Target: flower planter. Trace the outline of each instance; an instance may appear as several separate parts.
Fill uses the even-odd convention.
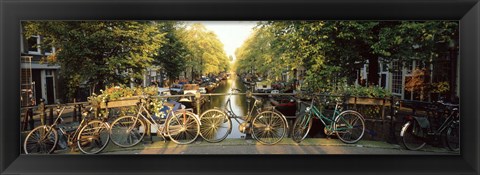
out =
[[[105,103],[104,102],[100,103],[100,108],[104,109],[105,108],[114,108],[118,107],[133,106],[137,105],[140,99],[139,98],[135,98],[135,96],[133,97],[129,97],[128,99],[122,100],[117,100],[109,101]]]
[[[347,99],[346,103],[349,104],[367,105],[383,105],[388,106],[391,104],[389,99],[378,98],[362,97],[351,97]]]

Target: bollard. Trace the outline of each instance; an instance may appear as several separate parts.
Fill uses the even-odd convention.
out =
[[[33,111],[34,110],[30,109],[27,111],[29,119],[30,130],[34,129],[34,122],[33,115]]]
[[[52,115],[54,115],[53,112],[53,108],[50,108],[49,113],[49,122],[48,122],[51,126],[53,124],[53,120],[54,116]]]
[[[42,99],[44,98],[40,99],[40,106],[39,104],[40,115],[41,125],[45,125],[46,109],[44,99]]]

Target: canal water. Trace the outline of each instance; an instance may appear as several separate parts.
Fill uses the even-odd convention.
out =
[[[247,89],[239,77],[234,74],[229,79],[221,81],[219,86],[215,89],[213,93],[231,93],[233,88],[239,89],[241,94],[247,90]],[[246,115],[248,106],[247,105],[247,100],[245,95],[232,95],[230,96],[232,111],[238,116],[242,116]],[[226,102],[229,96],[225,95],[226,96],[211,96],[209,102],[208,100],[201,110],[204,111],[216,107],[216,108],[225,109]],[[240,132],[239,132],[238,128],[239,124],[236,120],[232,118],[232,130],[230,134],[227,138],[242,138],[246,135]],[[238,119],[239,122],[243,122],[244,120]]]

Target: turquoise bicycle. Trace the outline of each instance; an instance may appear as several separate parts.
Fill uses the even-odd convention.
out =
[[[324,133],[329,136],[335,134],[336,134],[340,140],[346,143],[352,144],[358,142],[362,138],[365,131],[365,124],[363,116],[359,112],[352,110],[348,110],[342,111],[340,104],[342,104],[337,100],[334,111],[332,116],[330,117],[325,116],[314,104],[318,99],[317,95],[312,97],[310,104],[304,102],[298,101],[307,105],[305,112],[301,114],[297,117],[293,127],[292,139],[296,142],[299,143],[306,138],[307,135],[312,126],[312,118],[317,117],[325,126]]]

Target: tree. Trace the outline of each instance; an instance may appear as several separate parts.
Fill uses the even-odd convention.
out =
[[[183,40],[184,40],[189,51],[189,53],[186,58],[187,58],[187,67],[192,68],[192,72],[193,78],[197,78],[201,75],[205,75],[211,73],[217,73],[228,70],[229,63],[227,55],[223,49],[223,45],[212,31],[207,30],[206,27],[199,23],[195,23],[187,27],[183,36]]]
[[[258,62],[251,61],[254,59],[263,61],[265,66],[272,66],[265,57],[274,57],[273,61],[277,67],[281,67],[289,71],[301,66],[307,69],[306,81],[310,87],[316,90],[331,89],[340,84],[353,84],[358,70],[368,63],[368,79],[370,85],[377,85],[379,77],[378,73],[380,56],[387,63],[398,59],[402,64],[417,60],[430,62],[438,57],[441,53],[449,50],[454,60],[458,46],[458,23],[447,21],[428,21],[424,22],[414,21],[268,21],[259,23],[258,27],[262,29],[253,34],[236,53],[237,57],[243,58],[237,61],[237,69],[244,70],[250,66],[258,65]],[[261,44],[265,39],[259,36],[268,36],[272,36],[266,44]]]
[[[27,22],[23,22],[26,36],[37,35],[43,36],[46,42],[44,42],[56,48],[56,53],[47,59],[48,63],[54,63],[61,66],[60,75],[65,81],[65,90],[67,99],[72,99],[75,95],[79,85],[84,83],[91,87],[94,92],[99,88],[104,88],[105,84],[116,83],[125,84],[142,78],[143,71],[146,67],[150,66],[154,56],[158,54],[157,50],[163,44],[164,34],[160,33],[159,28],[161,24],[153,22],[125,21],[31,21]]]
[[[186,66],[186,59],[189,52],[186,45],[182,39],[180,35],[186,30],[177,22],[169,21],[167,22],[163,22],[164,24],[160,29],[162,33],[166,33],[165,38],[166,43],[159,48],[159,53],[154,62],[155,65],[159,65],[166,70],[168,78],[172,82],[179,77],[180,73],[185,70]]]

